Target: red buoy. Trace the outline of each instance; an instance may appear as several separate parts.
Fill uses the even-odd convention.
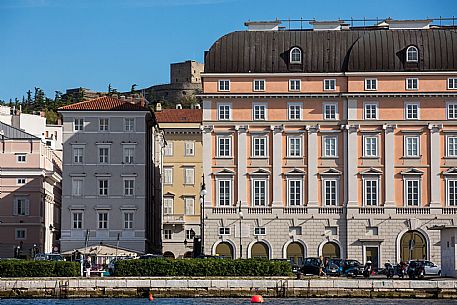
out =
[[[153,301],[154,299],[152,293],[149,293],[149,301]]]
[[[264,301],[263,297],[260,295],[255,295],[251,297],[251,303],[263,303]]]

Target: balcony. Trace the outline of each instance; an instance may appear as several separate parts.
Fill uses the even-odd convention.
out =
[[[238,208],[234,207],[213,207],[212,210],[214,214],[236,214],[238,212]]]
[[[442,209],[442,214],[449,214],[453,215],[457,214],[457,207],[447,207]]]
[[[384,214],[384,208],[382,207],[363,207],[359,208],[359,214]]]
[[[286,214],[307,214],[308,212],[308,211],[307,207],[299,206],[295,207],[286,207],[283,209],[283,213]]]
[[[182,214],[165,214],[163,218],[163,224],[185,225],[184,215]]]
[[[318,213],[321,214],[343,214],[343,207],[322,207],[318,209]]]
[[[430,208],[425,207],[404,207],[400,208],[396,208],[396,214],[430,214]]]
[[[248,214],[272,214],[272,208],[270,207],[249,207],[248,210]]]

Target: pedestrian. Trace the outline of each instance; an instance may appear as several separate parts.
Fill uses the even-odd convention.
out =
[[[324,276],[326,275],[324,271],[325,265],[324,257],[321,254],[320,259],[319,272],[319,276]]]

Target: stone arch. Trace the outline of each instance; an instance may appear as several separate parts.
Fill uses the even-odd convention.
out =
[[[283,249],[283,258],[285,259],[289,259],[288,254],[287,255],[289,245],[293,244],[291,243],[296,243],[300,245],[301,245],[303,253],[303,258],[307,257],[307,255],[308,249],[306,244],[303,240],[299,239],[291,239],[284,244]]]
[[[261,240],[254,240],[249,243],[247,251],[248,252],[247,255],[248,258],[252,258],[252,249],[254,245],[259,243],[263,244],[266,248],[267,258],[270,259],[271,259],[273,254],[271,245],[267,240],[263,239]]]
[[[225,240],[217,240],[213,245],[211,251],[212,255],[216,255],[217,253],[217,246],[222,243],[230,244],[232,252],[232,257],[233,259],[237,258],[236,247],[233,241],[232,241],[228,239],[223,239]]]
[[[188,251],[184,253],[183,258],[193,258],[193,253],[192,251]]]
[[[344,250],[341,244],[338,240],[334,239],[327,239],[323,241],[322,241],[319,246],[318,249],[318,256],[320,256],[324,254],[324,248],[326,244],[331,244],[337,247],[337,248],[339,252],[339,258],[344,258]]]
[[[396,242],[396,256],[397,262],[404,260],[402,259],[407,257],[409,261],[409,255],[406,257],[404,253],[403,258],[402,253],[404,249],[405,244],[402,245],[402,241],[404,243],[406,242],[404,238],[408,238],[408,234],[417,233],[413,238],[423,238],[423,244],[422,246],[426,248],[424,249],[421,256],[426,256],[424,257],[416,257],[420,250],[413,250],[413,259],[429,259],[430,255],[430,248],[431,246],[429,237],[425,230],[418,228],[413,229],[405,229],[398,234]],[[421,245],[417,244],[414,246],[418,247]],[[417,242],[419,240],[416,240],[416,244]]]
[[[163,253],[163,256],[166,258],[170,258],[174,259],[175,258],[175,254],[174,253],[170,251],[167,251]]]

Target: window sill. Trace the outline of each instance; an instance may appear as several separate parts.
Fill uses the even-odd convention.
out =
[[[321,159],[328,160],[334,159],[338,159],[340,157],[336,156],[322,156]]]
[[[417,160],[422,158],[422,156],[403,156],[402,159],[411,160]]]
[[[251,159],[255,159],[258,160],[261,159],[259,160],[265,159],[269,159],[269,156],[251,156]]]
[[[303,156],[287,156],[286,159],[291,159],[295,160],[299,159],[303,159]]]
[[[381,158],[378,156],[363,156],[362,159],[369,159],[373,160],[374,159],[375,160]]]
[[[453,160],[457,160],[457,156],[445,156],[444,159]]]
[[[233,159],[233,157],[231,156],[218,156],[214,158],[217,159],[223,159],[221,160]]]

